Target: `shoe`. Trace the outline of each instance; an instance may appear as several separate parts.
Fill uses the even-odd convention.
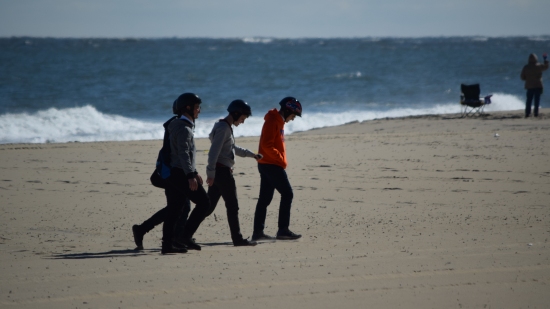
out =
[[[257,244],[257,242],[255,241],[250,241],[247,239],[240,239],[242,240],[235,241],[233,242],[234,246],[256,246]]]
[[[196,243],[194,238],[190,238],[185,240],[184,240],[180,243],[182,243],[186,246],[188,250],[196,250],[200,251],[201,249],[200,245],[199,245]]]
[[[259,234],[254,233],[251,238],[252,241],[272,240],[275,240],[275,238],[266,234],[262,232],[263,233],[257,233]]]
[[[172,245],[174,248],[183,249],[187,249],[187,247],[185,243],[182,240],[175,238],[173,239],[172,240]]]
[[[187,251],[187,249],[183,248],[177,248],[172,245],[173,244],[167,243],[169,244],[163,243],[162,245],[161,254],[165,254],[180,253],[186,253]]]
[[[143,238],[145,233],[142,233],[139,225],[133,225],[132,228],[133,235],[136,246],[135,250],[143,250]]]
[[[182,238],[173,237],[175,238],[172,238],[172,247],[177,248],[183,248],[187,249],[187,246],[185,244],[185,240],[184,242]],[[195,240],[194,238],[193,240]]]
[[[279,230],[277,233],[276,239],[281,240],[293,240],[298,239],[302,237],[302,235],[296,234],[292,232],[288,229],[284,230]]]

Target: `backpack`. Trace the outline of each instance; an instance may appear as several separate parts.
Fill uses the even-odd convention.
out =
[[[156,187],[166,189],[166,179],[170,176],[171,166],[170,162],[171,158],[170,137],[168,132],[167,127],[174,119],[177,119],[177,116],[174,116],[162,125],[165,129],[163,145],[159,152],[156,163],[156,166],[150,178],[151,184]]]

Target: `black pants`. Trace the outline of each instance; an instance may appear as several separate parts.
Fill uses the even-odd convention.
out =
[[[166,189],[167,204],[165,218],[163,228],[163,242],[170,243],[173,237],[176,222],[185,206],[187,198],[196,204],[187,221],[183,230],[182,238],[191,238],[194,234],[206,216],[207,213],[210,208],[210,204],[208,196],[202,185],[199,183],[197,190],[193,191],[189,188],[188,180],[182,169],[176,168],[172,168],[170,177],[167,179],[169,184]]]
[[[164,222],[166,215],[168,211],[167,207],[164,207],[140,225],[140,228],[143,233],[147,233],[151,231],[155,227],[160,224]],[[180,215],[175,224],[175,228],[174,232],[176,237],[183,235],[183,230],[187,220],[190,210],[190,202],[187,198]]]
[[[274,195],[276,189],[281,195],[278,220],[278,226],[279,230],[288,229],[290,222],[291,205],[293,198],[293,191],[289,181],[285,170],[280,166],[268,164],[258,164],[258,168],[261,178],[259,198],[256,206],[254,222],[254,234],[258,234],[263,233],[264,229],[267,212],[267,208],[271,202]]]
[[[541,88],[534,88],[532,89],[528,89],[527,92],[526,97],[527,95],[526,101],[525,116],[527,117],[529,116],[531,112],[531,108],[533,99],[534,99],[534,116],[536,117],[538,116],[540,101],[540,97],[542,93],[543,89]]]
[[[214,211],[221,196],[224,199],[227,213],[227,218],[233,242],[239,241],[243,239],[242,235],[240,232],[240,227],[238,215],[239,208],[235,181],[230,168],[228,167],[216,167],[216,174],[213,185],[209,187],[208,194],[210,201],[210,209],[207,214],[207,216],[211,215]]]

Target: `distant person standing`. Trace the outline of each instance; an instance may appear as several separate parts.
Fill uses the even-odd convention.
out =
[[[267,208],[271,202],[276,189],[281,195],[279,210],[277,239],[286,240],[298,239],[302,236],[289,231],[291,206],[293,198],[293,191],[289,181],[285,170],[287,166],[286,148],[284,141],[284,124],[293,120],[297,116],[301,117],[302,111],[301,103],[293,97],[287,97],[280,101],[280,110],[272,109],[265,115],[259,145],[259,152],[263,155],[262,159],[258,160],[258,168],[260,175],[260,189],[259,198],[256,206],[254,222],[254,229],[252,237],[253,241],[274,239],[272,237],[264,233],[265,222],[267,213]]]
[[[536,54],[533,53],[529,55],[528,64],[524,66],[521,75],[521,79],[526,82],[524,87],[527,91],[526,96],[527,96],[526,100],[525,117],[529,117],[531,113],[531,106],[534,98],[534,116],[538,117],[539,106],[540,102],[540,97],[543,92],[543,88],[542,77],[543,72],[549,68],[549,62],[547,59],[547,53],[543,54],[544,62],[543,64],[539,63]]]

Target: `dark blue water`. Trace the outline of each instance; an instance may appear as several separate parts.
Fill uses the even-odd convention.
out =
[[[530,53],[550,52],[550,37],[520,37],[498,38],[457,37],[452,38],[310,39],[66,39],[10,38],[0,39],[0,130],[0,142],[28,142],[160,138],[157,124],[169,116],[173,100],[183,92],[196,92],[203,100],[203,128],[198,122],[198,134],[206,134],[214,119],[222,116],[228,103],[240,97],[250,104],[257,119],[251,119],[248,129],[240,129],[240,135],[258,135],[263,115],[282,98],[289,95],[297,97],[304,104],[304,116],[294,129],[299,130],[386,115],[401,115],[436,112],[457,112],[460,83],[481,83],[482,93],[495,93],[493,109],[521,109],[524,92],[519,74]],[[337,120],[321,123],[323,115],[336,115]],[[548,106],[547,97],[543,96],[543,107]],[[24,124],[30,119],[38,123]]]

